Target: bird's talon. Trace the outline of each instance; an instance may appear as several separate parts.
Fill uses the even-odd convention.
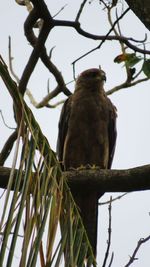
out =
[[[86,168],[86,166],[85,165],[81,165],[78,167],[77,168],[78,171],[83,170],[87,169]]]

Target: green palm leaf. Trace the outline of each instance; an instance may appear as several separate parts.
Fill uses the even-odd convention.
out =
[[[17,85],[10,76],[6,65],[1,57],[0,64],[0,74],[9,92],[13,99],[18,125],[20,125],[17,142],[15,159],[13,164],[5,201],[1,206],[6,207],[1,218],[0,230],[3,235],[0,256],[0,266],[4,266],[4,261],[7,267],[13,265],[14,261],[14,255],[17,249],[20,236],[18,235],[22,230],[22,239],[20,248],[21,252],[18,266],[25,266],[29,267],[38,266],[46,267],[55,266],[62,266],[61,261],[62,256],[65,255],[65,266],[85,266],[86,261],[88,266],[96,266],[96,264],[88,238],[83,226],[79,213],[57,159],[55,153],[52,151],[46,138],[43,134],[31,111],[24,101],[22,97],[19,93]],[[14,171],[17,159],[20,163],[18,169],[17,176],[14,188],[13,195],[11,189],[14,178]],[[58,235],[58,229],[60,221],[61,236]],[[21,156],[19,156],[18,150],[21,150]],[[10,239],[10,232],[14,233]]]

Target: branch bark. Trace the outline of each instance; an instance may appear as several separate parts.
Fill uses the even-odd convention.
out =
[[[146,190],[150,190],[150,165],[146,165],[142,166],[125,170],[106,170],[90,169],[82,170],[78,171],[76,170],[65,172],[64,171],[64,176],[67,180],[70,187],[70,188],[74,188],[80,185],[80,188],[85,186],[90,188],[91,189],[96,189],[98,192],[98,189],[101,193],[102,191],[107,192],[126,192]],[[4,167],[0,167],[0,188],[7,188],[11,168]],[[16,168],[14,175],[14,182],[12,188],[13,191],[15,180],[16,175],[17,177],[17,170]],[[34,172],[31,179],[34,179]]]
[[[80,184],[80,188],[83,183],[83,189],[85,185],[90,187],[91,188],[95,188],[105,192],[129,192],[134,191],[149,190],[150,188],[150,165],[145,165],[143,166],[129,169],[125,170],[86,170],[80,171],[66,172],[65,175],[68,180],[68,182],[71,187]]]

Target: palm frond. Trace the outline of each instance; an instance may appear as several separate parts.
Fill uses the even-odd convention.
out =
[[[25,266],[29,267],[38,266],[46,267],[55,266],[62,266],[61,261],[63,254],[65,261],[64,265],[72,267],[79,266],[96,266],[96,264],[89,241],[77,208],[70,191],[55,154],[50,147],[46,138],[43,134],[31,111],[19,93],[17,85],[10,76],[6,65],[1,57],[0,62],[0,74],[13,100],[15,109],[15,114],[17,122],[20,126],[18,130],[18,137],[16,145],[16,153],[12,167],[12,170],[6,195],[5,201],[0,205],[4,207],[0,223],[0,231],[2,234],[2,238],[0,254],[0,266],[10,266],[15,262],[14,255],[19,248],[21,252],[18,266],[22,267]],[[13,193],[11,187],[14,176],[14,171],[16,164],[18,158],[19,160],[18,173]],[[19,234],[21,230],[23,237],[21,242],[18,241],[20,237]],[[60,221],[61,237],[58,233],[59,223]],[[18,152],[19,148],[22,151],[20,156]],[[13,232],[12,236],[9,235]]]

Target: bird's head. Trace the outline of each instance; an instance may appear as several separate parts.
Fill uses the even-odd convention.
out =
[[[104,82],[105,80],[106,82],[106,75],[104,71],[100,69],[94,68],[86,70],[79,75],[76,81],[76,89],[81,86],[84,86],[84,83],[87,87],[91,87],[91,85],[93,89],[96,85],[96,87],[100,85],[101,86],[103,86]]]

